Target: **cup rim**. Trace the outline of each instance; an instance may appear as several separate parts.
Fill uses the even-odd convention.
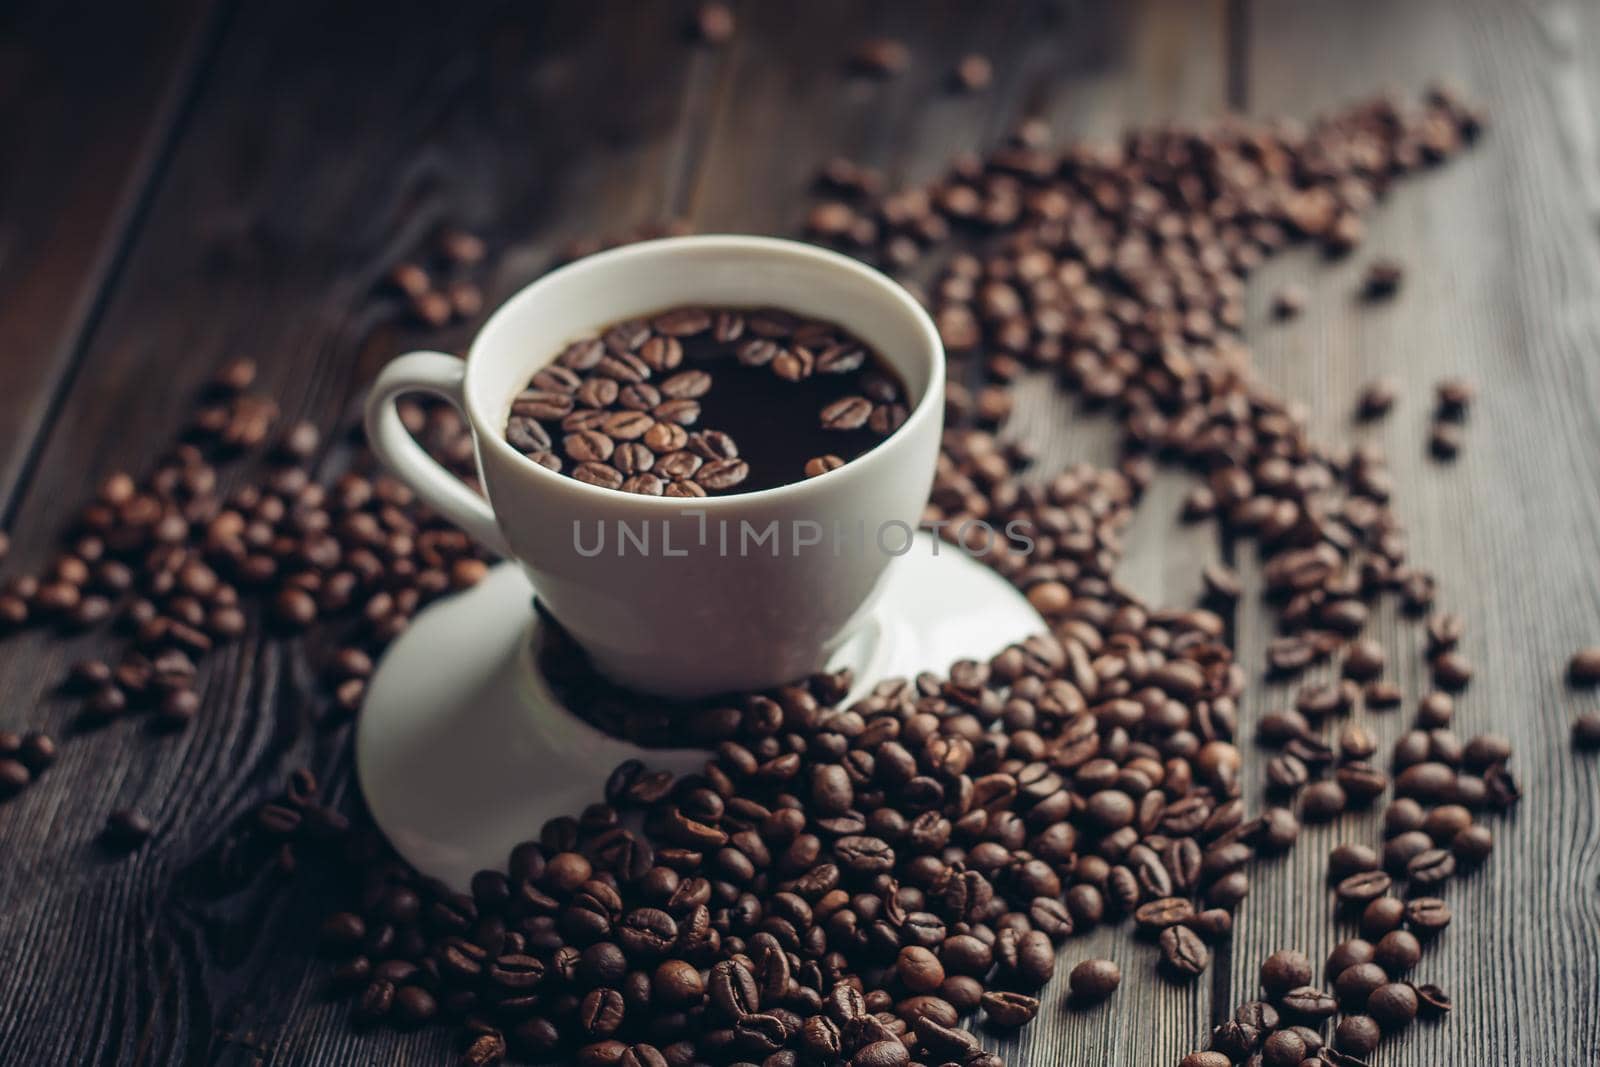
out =
[[[478,329],[467,350],[463,403],[476,429],[480,449],[486,448],[519,465],[537,479],[550,479],[550,489],[596,495],[596,501],[678,511],[687,508],[724,511],[755,505],[764,505],[823,492],[846,476],[867,477],[872,467],[886,463],[893,446],[930,419],[940,417],[944,403],[945,353],[939,332],[928,312],[905,288],[884,273],[843,254],[802,242],[781,238],[727,233],[669,237],[633,243],[580,258],[532,281],[504,301]],[[910,316],[932,356],[927,386],[902,425],[865,453],[830,472],[762,490],[694,498],[684,498],[627,493],[590,484],[537,464],[504,441],[503,428],[497,429],[479,408],[472,382],[485,339],[517,308],[537,300],[556,281],[608,268],[624,260],[678,252],[710,253],[740,251],[809,259],[850,274]],[[774,299],[772,306],[781,307],[783,301]]]

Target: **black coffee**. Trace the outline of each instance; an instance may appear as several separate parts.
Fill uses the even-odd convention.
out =
[[[681,306],[648,317],[615,323],[594,336],[572,342],[513,399],[505,433],[507,442],[542,465],[591,484],[640,494],[691,497],[768,489],[829,472],[867,452],[904,423],[909,411],[904,388],[876,351],[838,325],[772,308],[742,309]]]

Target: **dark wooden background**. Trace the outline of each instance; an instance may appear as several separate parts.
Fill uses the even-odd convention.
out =
[[[1592,4],[1385,0],[1341,4],[1184,0],[1108,4],[743,2],[732,46],[697,50],[682,39],[687,3],[330,4],[297,0],[14,0],[0,9],[0,522],[16,539],[12,569],[44,560],[61,525],[105,472],[153,459],[196,389],[225,358],[252,355],[288,415],[331,424],[349,414],[376,368],[420,339],[374,286],[391,261],[444,220],[485,232],[498,255],[490,296],[501,298],[541,270],[567,238],[682,215],[701,229],[792,233],[815,165],[844,153],[909,181],[934,176],[953,153],[990,145],[1022,116],[1044,116],[1060,137],[1113,136],[1129,123],[1247,113],[1307,115],[1388,85],[1414,92],[1437,75],[1455,78],[1491,109],[1491,134],[1458,163],[1398,187],[1371,219],[1367,245],[1344,263],[1293,252],[1252,283],[1250,336],[1266,379],[1310,405],[1324,435],[1378,440],[1390,451],[1416,556],[1441,574],[1443,604],[1465,614],[1479,677],[1460,704],[1459,728],[1510,734],[1528,793],[1485,871],[1449,887],[1459,917],[1420,970],[1457,996],[1457,1012],[1381,1050],[1382,1064],[1594,1064],[1600,1057],[1600,762],[1569,750],[1567,722],[1592,696],[1567,691],[1559,668],[1573,648],[1600,640],[1600,11]],[[258,630],[207,664],[201,720],[179,738],[157,739],[131,721],[68,742],[58,767],[0,813],[0,1063],[24,1065],[115,1063],[431,1064],[449,1062],[444,1032],[357,1037],[326,997],[310,934],[323,905],[315,877],[287,894],[215,902],[186,892],[184,873],[229,824],[306,761],[349,791],[347,736],[312,730],[312,673],[300,651]],[[1290,859],[1260,868],[1233,940],[1204,982],[1180,989],[1155,979],[1152,948],[1114,930],[1070,943],[1062,963],[1108,954],[1130,975],[1111,1005],[1079,1014],[1059,1010],[1060,981],[1013,1064],[1170,1065],[1249,992],[1261,957],[1292,944],[1319,958],[1338,937],[1319,876],[1332,841],[1377,838],[1372,824],[1354,818],[1308,833]],[[1125,579],[1157,604],[1191,603],[1200,562],[1233,554],[1210,530],[1175,523],[1183,477],[1159,480],[1135,528]],[[66,733],[73,706],[52,692],[66,664],[101,645],[31,633],[0,642],[0,726]],[[1016,424],[1057,460],[1111,461],[1116,437],[1108,419],[1083,417],[1041,383],[1026,392]],[[1426,391],[1445,373],[1468,374],[1483,387],[1459,462],[1442,467],[1425,456]],[[904,38],[915,57],[906,77],[875,83],[840,74],[850,43],[872,33]],[[136,803],[155,817],[157,838],[138,854],[114,860],[93,845],[108,809]],[[1357,384],[1382,372],[1405,382],[1408,398],[1387,422],[1357,431],[1348,415]],[[1362,310],[1353,300],[1363,262],[1381,252],[1408,265],[1404,291],[1393,304]],[[1410,694],[1421,684],[1420,633],[1385,615],[1376,628]],[[942,91],[953,61],[970,49],[996,59],[994,88],[965,98]],[[1259,666],[1271,620],[1247,597],[1233,619],[1244,663]],[[1268,321],[1270,291],[1292,278],[1312,293],[1307,314],[1287,326]],[[1285,699],[1285,688],[1254,685],[1245,719]],[[1372,717],[1386,740],[1410,718],[1401,711]]]

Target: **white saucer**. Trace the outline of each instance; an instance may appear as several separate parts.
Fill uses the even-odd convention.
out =
[[[386,652],[371,682],[356,731],[356,768],[366,801],[377,824],[404,858],[421,871],[462,889],[480,868],[503,867],[512,845],[537,836],[544,822],[557,815],[575,815],[602,798],[605,779],[616,765],[631,757],[680,774],[701,768],[707,753],[697,749],[647,749],[613,738],[564,709],[534,663],[542,625],[532,609],[532,590],[518,565],[501,563],[477,586],[423,610]],[[830,667],[852,666],[860,691],[887,677],[910,677],[922,671],[944,672],[958,658],[984,659],[1047,628],[1020,592],[983,564],[920,533],[914,548],[891,566],[881,598],[861,632],[844,647]]]

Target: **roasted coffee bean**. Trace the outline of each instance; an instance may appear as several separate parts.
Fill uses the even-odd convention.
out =
[[[654,972],[651,986],[655,1001],[667,1007],[691,1006],[698,1005],[706,989],[697,967],[685,960],[669,959],[658,965]]]
[[[1288,990],[1279,997],[1279,1005],[1293,1017],[1318,1023],[1333,1016],[1338,1010],[1339,1004],[1334,995],[1308,984]]]
[[[1014,970],[1017,980],[1029,988],[1039,988],[1046,984],[1054,974],[1055,962],[1054,947],[1047,936],[1039,931],[1031,930],[1021,935],[1017,946]]]
[[[1402,832],[1392,837],[1385,843],[1382,854],[1384,868],[1394,875],[1404,875],[1411,860],[1417,856],[1434,848],[1433,838],[1421,830]]]
[[[571,471],[573,477],[588,484],[610,489],[619,489],[624,481],[622,473],[611,466],[598,462],[583,462],[577,464]]]
[[[1300,817],[1309,822],[1324,822],[1335,818],[1345,810],[1348,800],[1346,792],[1338,781],[1325,779],[1313,783],[1303,790],[1301,797]]]
[[[463,1052],[461,1061],[464,1067],[494,1067],[502,1062],[507,1054],[507,1045],[504,1036],[496,1030],[484,1033],[480,1033]]]
[[[852,396],[842,398],[823,408],[821,414],[821,425],[824,430],[855,430],[861,428],[866,422],[872,410],[872,403],[863,397]]]
[[[114,810],[108,817],[104,837],[108,845],[114,848],[125,850],[135,848],[144,843],[153,833],[153,825],[150,818],[135,808]]]
[[[1135,921],[1143,929],[1151,931],[1160,931],[1170,926],[1187,923],[1194,918],[1195,908],[1187,898],[1166,897],[1150,901],[1138,907],[1134,914]]]
[[[862,835],[851,835],[840,838],[833,846],[833,853],[842,867],[857,876],[885,873],[893,868],[895,860],[895,851],[879,838]]]
[[[1587,686],[1600,685],[1600,645],[1581,649],[1573,654],[1568,663],[1567,677],[1571,684],[1578,686]]]
[[[910,50],[903,42],[890,38],[874,38],[859,44],[851,56],[851,66],[860,73],[879,77],[890,77],[902,74],[911,62]]]
[[[1386,1034],[1392,1035],[1401,1031],[1413,1021],[1418,1013],[1419,1003],[1415,989],[1407,983],[1391,982],[1379,987],[1367,997],[1366,1011]]]
[[[1335,977],[1347,968],[1359,963],[1371,962],[1374,956],[1374,949],[1370,942],[1358,938],[1343,941],[1331,951],[1325,965],[1325,975],[1330,978]]]
[[[1406,901],[1404,915],[1406,923],[1412,932],[1422,937],[1430,936],[1444,929],[1450,923],[1452,916],[1451,911],[1446,902],[1439,898],[1431,897],[1416,897]]]
[[[1475,866],[1485,861],[1491,853],[1493,845],[1493,835],[1489,828],[1480,824],[1465,827],[1450,840],[1450,849],[1453,856],[1459,863],[1468,866]],[[1433,873],[1438,874],[1440,870],[1436,868]]]
[[[1352,874],[1337,883],[1335,890],[1340,902],[1348,905],[1359,904],[1364,906],[1371,901],[1387,893],[1392,884],[1392,880],[1388,874],[1378,870],[1371,870]]]
[[[732,960],[722,960],[712,968],[708,985],[711,1002],[723,1016],[732,1021],[754,1013],[759,1009],[759,990],[754,976],[742,964]]]
[[[1431,761],[1423,761],[1407,766],[1395,777],[1394,788],[1397,796],[1410,797],[1425,803],[1435,803],[1448,802],[1454,795],[1457,774],[1447,764]]]
[[[1211,961],[1209,951],[1199,937],[1187,927],[1182,925],[1169,927],[1163,930],[1159,939],[1163,962],[1169,974],[1184,980],[1191,979],[1204,971]]]
[[[1221,1052],[1232,1062],[1241,1062],[1252,1057],[1263,1037],[1261,1030],[1252,1024],[1235,1019],[1228,1019],[1214,1029],[1211,1038],[1212,1049]]]
[[[1333,1041],[1333,1047],[1340,1052],[1359,1058],[1370,1056],[1376,1049],[1381,1037],[1381,1031],[1377,1023],[1368,1015],[1349,1015],[1341,1019],[1335,1030]]]
[[[1308,1051],[1304,1038],[1289,1029],[1268,1034],[1262,1045],[1261,1060],[1263,1067],[1298,1067],[1307,1056]]]
[[[989,1023],[1000,1028],[1013,1029],[1029,1023],[1038,1014],[1039,1002],[1037,998],[1018,993],[999,991],[992,991],[984,994],[981,999],[981,1005]]]
[[[743,483],[748,478],[749,468],[743,459],[725,459],[711,461],[702,466],[694,476],[695,483],[710,491],[725,491]]]
[[[1196,913],[1185,924],[1206,940],[1216,942],[1229,935],[1232,929],[1232,916],[1227,910],[1220,908],[1211,908]]]
[[[1385,934],[1398,928],[1404,920],[1405,906],[1397,897],[1379,897],[1368,904],[1361,914],[1360,928],[1362,936],[1369,939],[1381,938]]]
[[[12,797],[28,787],[34,780],[34,775],[21,760],[13,760],[13,758],[0,758],[0,797]]]
[[[1373,419],[1380,418],[1392,408],[1399,394],[1399,385],[1392,378],[1379,378],[1363,385],[1358,396],[1357,411],[1358,416],[1364,419]]]
[[[1073,997],[1085,1002],[1098,1002],[1107,998],[1120,986],[1121,970],[1115,962],[1103,959],[1092,959],[1078,963],[1069,974],[1069,987]]]
[[[1419,1013],[1422,1017],[1436,1018],[1451,1011],[1453,1006],[1450,996],[1436,984],[1417,984],[1413,988],[1417,996]]]
[[[1436,887],[1446,882],[1454,874],[1456,866],[1455,856],[1449,851],[1436,848],[1430,848],[1410,858],[1406,865],[1406,876],[1413,887],[1427,889]]]
[[[658,421],[645,411],[620,410],[606,417],[601,424],[605,434],[617,441],[635,441],[645,436]]]
[[[39,774],[54,764],[58,755],[58,748],[55,741],[48,735],[38,732],[31,732],[22,736],[16,751],[17,758],[34,774]]]
[[[1260,983],[1267,996],[1272,999],[1280,998],[1293,989],[1309,985],[1312,977],[1312,968],[1309,960],[1303,953],[1293,950],[1282,950],[1269,956],[1260,967]]]
[[[845,461],[838,456],[827,454],[807,460],[803,470],[807,478],[816,477],[843,466]]]
[[[618,1062],[618,1067],[671,1067],[669,1062],[660,1050],[653,1045],[646,1043],[638,1043],[627,1046]]]
[[[1345,969],[1335,980],[1334,985],[1341,1005],[1346,1012],[1363,1010],[1371,993],[1387,982],[1388,976],[1382,966],[1375,962],[1358,964]]]
[[[926,948],[919,946],[908,946],[901,949],[896,960],[896,970],[903,985],[913,993],[930,993],[936,991],[945,979],[944,969],[937,956]]]
[[[661,955],[671,949],[678,936],[678,925],[667,912],[654,908],[639,908],[630,913],[616,926],[615,933],[619,943],[630,955],[647,958]]]
[[[396,989],[392,982],[381,980],[370,983],[360,996],[356,1011],[358,1018],[369,1023],[380,1021],[389,1015],[394,1006]]]
[[[850,1060],[851,1067],[908,1067],[911,1061],[909,1053],[904,1043],[897,1039],[893,1038],[874,1042],[863,1047]]]
[[[579,464],[591,462],[604,463],[611,459],[616,446],[612,439],[596,430],[583,430],[563,437],[563,449],[567,456]]]
[[[1393,930],[1383,936],[1374,946],[1374,962],[1393,975],[1397,976],[1406,973],[1420,961],[1421,953],[1421,946],[1416,936],[1408,931],[1402,930]]]

